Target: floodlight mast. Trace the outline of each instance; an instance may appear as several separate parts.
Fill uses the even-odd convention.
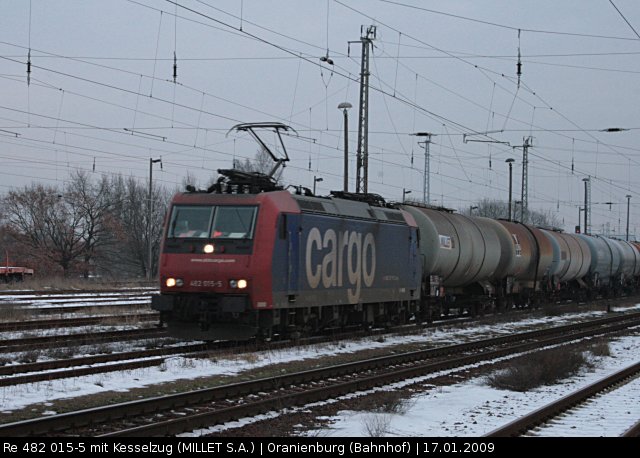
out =
[[[362,46],[360,81],[359,118],[357,152],[356,177],[356,193],[368,193],[368,118],[369,96],[369,79],[370,73],[369,68],[370,54],[370,50],[376,37],[376,26],[372,25],[366,28],[366,34],[361,26],[361,37],[359,41]]]

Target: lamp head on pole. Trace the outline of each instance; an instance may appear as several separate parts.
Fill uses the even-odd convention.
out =
[[[346,110],[352,108],[352,104],[348,102],[343,102],[339,104],[337,108]]]

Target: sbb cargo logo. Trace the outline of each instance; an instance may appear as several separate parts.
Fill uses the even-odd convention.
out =
[[[373,286],[376,268],[376,250],[375,239],[372,233],[363,234],[355,231],[336,232],[332,229],[328,229],[322,234],[318,228],[312,228],[309,233],[306,244],[305,268],[308,283],[312,289],[318,288],[321,282],[324,288],[341,287],[346,284],[354,287],[347,290],[348,299],[350,303],[357,303],[360,298],[362,283],[367,287]]]

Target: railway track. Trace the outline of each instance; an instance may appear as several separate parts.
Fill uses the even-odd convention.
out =
[[[0,332],[17,331],[59,328],[75,327],[104,324],[106,323],[112,325],[119,322],[125,322],[133,320],[141,322],[152,321],[157,321],[159,316],[156,312],[151,312],[137,313],[133,312],[119,315],[104,315],[92,317],[68,318],[40,320],[34,320],[16,321],[0,323]]]
[[[623,437],[640,437],[640,420],[622,434]]]
[[[78,296],[94,297],[98,295],[134,294],[138,295],[147,293],[152,294],[157,292],[157,287],[155,283],[154,286],[144,287],[125,287],[117,288],[117,287],[101,289],[91,290],[65,289],[57,290],[6,290],[0,291],[0,302],[4,298],[17,296],[22,297],[42,297],[46,296],[57,297],[80,297]]]
[[[593,409],[595,403],[599,401],[603,404],[616,404],[611,400],[615,395],[626,396],[619,391],[633,384],[630,390],[637,390],[640,386],[640,362],[638,362],[557,400],[540,408],[489,433],[487,437],[499,437],[529,435],[566,435],[554,431],[580,428],[581,411],[586,408]],[[629,428],[625,434],[636,435],[640,434],[640,422],[633,427]],[[619,420],[620,412],[606,416],[607,419]],[[623,430],[630,425],[622,418]],[[634,421],[638,418],[633,418],[629,421]]]
[[[316,369],[189,392],[113,405],[8,424],[0,426],[0,435],[53,435],[76,434],[91,436],[172,435],[282,408],[322,400],[443,370],[460,370],[471,364],[486,363],[496,359],[588,337],[621,331],[640,324],[640,312],[564,326],[515,334],[462,344],[376,358],[364,361]]]
[[[0,366],[0,387],[66,378],[110,372],[156,366],[163,363],[168,356],[183,355],[197,356],[197,352],[210,352],[209,344],[198,344],[175,346],[152,349],[82,357],[5,366]]]
[[[3,299],[0,295],[0,310],[10,308],[26,313],[30,312],[34,314],[52,314],[73,313],[85,310],[95,310],[111,308],[132,307],[145,307],[149,306],[153,293],[123,293],[119,294],[77,295],[28,295]]]
[[[141,329],[103,332],[93,332],[35,337],[18,338],[0,341],[0,353],[22,352],[36,349],[49,348],[53,345],[57,347],[74,346],[117,341],[134,340],[162,337],[167,337],[166,330],[154,327]]]

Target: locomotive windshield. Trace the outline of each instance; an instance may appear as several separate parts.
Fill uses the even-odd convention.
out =
[[[249,239],[253,237],[253,233],[257,207],[247,206],[190,206],[176,205],[173,209],[168,235],[169,238],[214,238]]]

